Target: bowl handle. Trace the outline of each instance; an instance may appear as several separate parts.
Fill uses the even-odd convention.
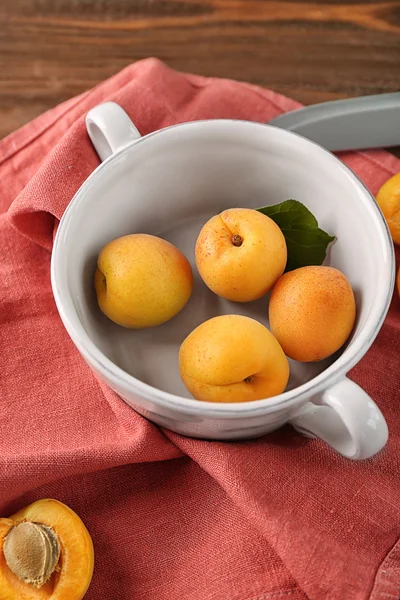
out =
[[[302,434],[308,437],[317,437],[321,439],[345,457],[356,460],[366,459],[378,453],[386,444],[388,437],[388,428],[385,420],[379,408],[362,388],[347,378],[343,379],[323,392],[319,398],[305,404],[301,408],[290,421],[294,428]]]
[[[140,138],[141,136],[139,132],[125,111],[117,103],[111,102],[106,102],[95,107],[88,112],[86,118],[86,127],[90,138],[102,162],[113,154]]]

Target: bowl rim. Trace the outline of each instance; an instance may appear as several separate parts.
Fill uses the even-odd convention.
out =
[[[356,174],[335,155],[317,143],[301,135],[268,124],[238,119],[208,119],[181,123],[160,129],[138,138],[111,155],[96,168],[82,184],[74,195],[61,218],[54,241],[51,259],[51,283],[54,299],[61,319],[72,341],[87,362],[110,387],[119,389],[117,393],[130,395],[134,394],[139,398],[146,399],[161,407],[168,409],[174,408],[189,415],[201,415],[218,418],[234,418],[246,416],[255,416],[278,411],[292,407],[328,388],[344,377],[361,359],[371,346],[382,326],[390,305],[395,282],[395,263],[393,242],[385,219],[371,192]],[[336,361],[310,380],[291,390],[270,398],[240,403],[217,403],[201,401],[170,393],[145,383],[122,369],[107,357],[92,341],[77,316],[77,325],[73,323],[65,307],[58,283],[58,254],[75,209],[82,200],[83,194],[102,171],[111,168],[114,161],[133,151],[136,146],[149,142],[152,138],[170,133],[178,133],[182,129],[205,127],[231,127],[234,126],[273,129],[276,135],[288,138],[315,150],[331,161],[363,194],[365,201],[371,210],[370,214],[380,226],[384,244],[383,251],[389,258],[381,268],[385,267],[386,292],[380,291],[379,311],[374,305],[374,319],[370,317],[355,340],[353,340]]]

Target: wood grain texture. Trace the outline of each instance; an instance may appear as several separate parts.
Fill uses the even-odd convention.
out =
[[[315,2],[302,0],[0,0],[0,138],[54,105],[95,85],[132,62],[150,56],[157,56],[175,69],[207,75],[239,79],[269,87],[307,104],[338,98],[400,90],[400,0],[322,0]]]

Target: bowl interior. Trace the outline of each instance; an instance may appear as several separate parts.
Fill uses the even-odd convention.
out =
[[[376,207],[362,184],[333,156],[306,140],[275,128],[250,123],[211,121],[170,128],[147,137],[107,161],[83,186],[68,209],[60,226],[54,257],[54,280],[63,309],[76,333],[83,328],[97,348],[115,364],[138,379],[159,389],[181,396],[191,398],[179,377],[178,354],[180,343],[201,322],[218,314],[234,313],[248,315],[268,325],[268,297],[246,305],[228,302],[211,293],[198,276],[194,260],[194,247],[198,233],[207,219],[224,209],[235,207],[256,207],[278,203],[289,198],[300,200],[314,213],[321,227],[338,238],[329,251],[326,263],[341,269],[349,279],[355,292],[358,311],[357,323],[348,347],[361,336],[369,337],[380,317],[388,292],[391,257],[385,228]],[[98,253],[106,243],[117,237],[133,232],[146,232],[164,237],[182,250],[191,262],[195,278],[194,293],[187,305],[173,320],[159,327],[141,331],[127,330],[110,322],[98,309],[93,284],[93,276]],[[312,379],[339,359],[344,350],[327,360],[314,364],[302,364],[291,361],[291,375],[288,389],[292,389]]]

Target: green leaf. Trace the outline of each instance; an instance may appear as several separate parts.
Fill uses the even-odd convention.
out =
[[[288,271],[301,267],[311,265],[320,265],[324,262],[329,244],[333,242],[336,238],[330,235],[318,227],[318,223],[316,219],[309,209],[300,202],[292,199],[290,199],[276,205],[263,207],[257,210],[274,220],[281,229],[285,237],[288,251],[288,259],[286,269]]]

